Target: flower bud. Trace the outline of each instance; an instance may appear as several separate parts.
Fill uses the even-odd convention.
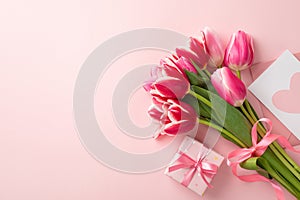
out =
[[[232,72],[228,67],[222,67],[224,68],[217,69],[211,76],[211,81],[214,87],[220,96],[230,104],[236,107],[238,107],[242,105],[246,97],[246,93],[247,91],[245,86],[243,82],[234,74]]]
[[[202,37],[202,41],[205,51],[209,56],[209,65],[213,67],[221,67],[223,62],[224,56],[224,47],[216,32],[211,29],[207,27],[206,26],[202,32],[201,31]]]
[[[226,66],[232,69],[232,70],[239,71],[243,70],[251,66],[253,62],[254,53],[253,46],[253,41],[252,37],[243,31],[239,30],[238,32],[234,33],[231,37],[231,39],[225,51],[224,64]]]

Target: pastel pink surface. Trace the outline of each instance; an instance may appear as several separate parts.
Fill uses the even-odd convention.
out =
[[[286,48],[294,52],[300,52],[300,28],[295,23],[295,19],[299,19],[300,15],[298,11],[300,4],[298,0],[254,1],[229,0],[225,1],[214,1],[192,0],[188,2],[166,0],[162,1],[131,0],[121,1],[110,0],[94,1],[65,0],[61,1],[14,0],[1,2],[0,11],[1,28],[0,33],[0,62],[1,66],[0,81],[1,102],[0,107],[1,127],[0,154],[1,158],[0,173],[0,200],[17,200],[21,199],[32,200],[78,200],[87,199],[91,200],[106,199],[110,200],[123,199],[171,199],[176,200],[201,198],[165,176],[163,170],[148,174],[136,175],[117,172],[97,162],[83,147],[77,135],[73,120],[72,99],[74,84],[80,67],[89,54],[100,44],[112,36],[133,29],[147,27],[155,27],[171,29],[187,35],[197,35],[202,28],[207,25],[219,32],[225,42],[230,34],[240,28],[252,34],[255,40],[256,62],[274,59]],[[244,183],[233,177],[228,167],[223,164],[214,182],[215,188],[206,192],[203,198],[208,200],[217,199],[229,200],[276,199],[273,190],[270,185],[263,183]],[[121,148],[131,151],[140,150],[144,152],[155,151],[164,144],[148,142],[144,150],[140,141],[134,141],[116,133],[109,138],[115,144],[122,144]],[[236,147],[221,138],[215,150],[225,155]],[[274,129],[281,134],[288,133],[287,129],[280,123],[262,106],[263,114],[275,121]],[[263,67],[252,66],[254,79],[262,71]],[[111,132],[115,130],[113,125],[107,125]],[[286,199],[293,199],[288,193]],[[110,88],[105,88],[104,91],[110,92]],[[298,142],[289,137],[294,144]]]

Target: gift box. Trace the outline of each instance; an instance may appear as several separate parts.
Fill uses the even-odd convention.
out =
[[[217,171],[224,159],[224,157],[216,152],[212,150],[207,148],[201,143],[188,136],[186,136],[180,146],[172,161],[166,169],[165,174],[183,185],[196,193],[202,196],[207,188],[208,187],[212,187],[211,182]]]

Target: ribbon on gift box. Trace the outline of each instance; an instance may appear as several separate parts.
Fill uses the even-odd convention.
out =
[[[242,176],[237,174],[237,168],[239,164],[243,162],[252,157],[260,157],[266,150],[270,144],[276,140],[284,147],[290,150],[295,152],[299,152],[292,147],[287,139],[281,135],[271,134],[272,124],[271,120],[266,118],[262,118],[256,122],[253,126],[251,133],[252,139],[252,147],[246,148],[238,149],[228,154],[227,163],[232,169],[233,174],[243,181],[249,182],[253,182],[260,181],[269,182],[275,190],[278,200],[285,200],[284,195],[282,189],[278,185],[274,183],[269,179],[259,174],[243,175]],[[269,125],[269,129],[264,137],[257,144],[257,126],[259,122],[265,122]]]
[[[208,182],[207,178],[211,178],[217,173],[218,167],[218,166],[212,163],[205,161],[204,160],[204,159],[199,156],[198,155],[199,159],[195,160],[186,154],[181,151],[182,152],[179,152],[180,155],[176,162],[180,163],[169,167],[167,171],[172,172],[178,170],[187,168],[189,169],[185,174],[183,179],[181,183],[183,185],[186,187],[189,185],[193,178],[197,171],[202,178],[209,188],[210,188],[214,187]]]
[[[201,176],[205,183],[209,188],[213,187],[206,178],[212,178],[217,172],[218,166],[205,160],[205,159],[209,154],[217,142],[220,136],[219,132],[211,128],[209,128],[203,140],[202,147],[199,151],[199,153],[196,160],[192,158],[185,153],[190,146],[194,143],[194,140],[192,139],[183,143],[179,148],[179,152],[177,153],[177,157],[170,163],[179,163],[168,167],[168,172],[171,172],[182,169],[189,169],[185,174],[181,184],[187,187],[190,183],[196,173]]]

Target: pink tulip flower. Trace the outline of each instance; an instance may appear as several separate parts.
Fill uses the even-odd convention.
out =
[[[230,41],[225,51],[224,64],[226,66],[232,69],[232,70],[239,71],[246,69],[251,66],[253,62],[254,52],[253,45],[253,41],[252,37],[243,31],[239,30],[238,32],[234,33],[231,37]]]
[[[221,67],[223,62],[224,57],[224,53],[225,49],[223,45],[216,32],[208,27],[205,27],[203,31],[201,32],[202,36],[202,41],[201,41],[204,47],[205,52],[209,55],[209,62],[208,64],[212,67]]]
[[[173,57],[168,57],[162,60],[161,61],[160,66],[153,68],[151,72],[151,79],[145,82],[143,88],[153,96],[159,96],[163,98],[167,98],[180,99],[182,98],[189,92],[190,84],[184,70],[187,70],[194,73],[197,73],[195,69],[191,63],[184,57],[178,58],[175,56],[171,56]]]
[[[187,50],[182,48],[178,48],[176,49],[176,53],[178,57],[184,57],[190,61],[190,62],[194,62],[196,64],[201,68],[205,67],[207,64],[209,59],[209,55],[206,53],[203,45],[200,41],[195,38],[190,37],[190,50]]]
[[[185,72],[185,70],[195,73],[197,73],[196,69],[194,67],[191,63],[187,58],[183,57],[178,58],[177,56],[173,55],[171,56],[173,57],[166,57],[166,58],[161,60],[160,65],[161,70],[163,71],[165,75],[173,77],[181,78],[183,76],[187,79]]]
[[[182,98],[188,93],[190,88],[190,84],[189,81],[184,78],[179,79],[181,78],[170,77],[166,76],[167,77],[162,77],[158,79],[151,85],[150,94],[153,96],[159,96],[163,98],[181,99]]]
[[[150,116],[154,119],[159,121],[161,125],[155,136],[156,138],[161,135],[168,135],[173,136],[179,133],[182,133],[187,132],[193,129],[196,124],[197,120],[197,116],[194,110],[190,105],[183,102],[168,99],[160,108],[160,105],[154,104],[149,108],[148,112]]]
[[[217,69],[211,76],[211,81],[214,87],[220,96],[230,104],[236,107],[238,107],[242,105],[246,97],[246,88],[243,82],[234,74],[232,72],[228,67],[222,67],[224,68]]]

